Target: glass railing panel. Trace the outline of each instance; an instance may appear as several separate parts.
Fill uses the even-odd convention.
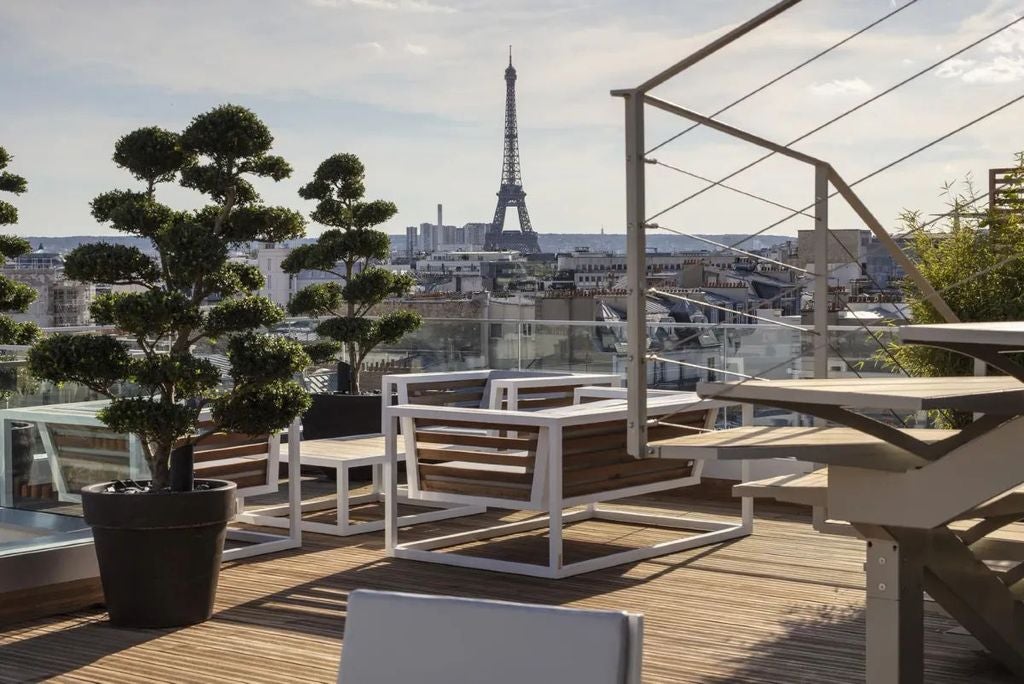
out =
[[[395,372],[430,372],[475,369],[524,369],[625,374],[627,354],[625,321],[573,321],[446,319],[430,318],[418,330],[395,343],[381,345],[367,357],[363,380],[364,389],[379,388],[380,375]],[[62,450],[33,423],[12,438],[12,462],[0,481],[5,493],[0,510],[0,554],[35,544],[67,543],[82,527],[77,493],[85,484],[136,475],[126,444],[115,436],[77,435],[77,447]],[[698,382],[813,377],[815,337],[808,326],[797,329],[765,323],[738,325],[653,322],[648,326],[648,352],[660,358],[649,361],[647,383],[652,388],[693,391]],[[827,344],[831,377],[891,375],[898,371],[885,364],[878,342],[891,340],[891,329],[837,328],[831,328]],[[21,383],[0,397],[0,409],[63,405],[94,411],[87,403],[100,398],[92,391],[70,384],[58,387],[45,383]],[[810,417],[767,407],[754,407],[756,425],[811,425]],[[315,339],[313,321],[290,320],[272,331],[304,342]],[[228,369],[223,340],[200,345],[194,350]],[[723,410],[721,426],[740,424],[742,411],[738,406]],[[894,416],[881,413],[878,419],[924,425],[923,416]],[[323,391],[331,391],[332,368],[323,368]],[[39,524],[44,519],[72,522]],[[12,516],[22,516],[19,523],[12,522]],[[131,386],[120,391],[131,394]]]

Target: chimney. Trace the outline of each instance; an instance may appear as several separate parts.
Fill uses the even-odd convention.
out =
[[[437,209],[437,225],[439,231],[443,230],[442,208],[442,204],[438,202]]]

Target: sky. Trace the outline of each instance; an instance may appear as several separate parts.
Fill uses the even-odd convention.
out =
[[[437,202],[445,206],[445,224],[491,220],[500,175],[506,68],[510,43],[518,76],[518,111],[523,180],[533,226],[540,232],[624,232],[625,213],[623,105],[609,90],[635,86],[771,4],[766,0],[32,0],[2,0],[0,14],[0,144],[16,157],[9,169],[28,178],[30,191],[14,200],[22,216],[12,232],[24,235],[110,234],[89,215],[89,200],[107,189],[134,187],[136,182],[110,160],[116,138],[147,124],[181,131],[196,114],[227,101],[252,108],[275,135],[274,151],[293,164],[292,178],[258,184],[265,201],[309,213],[311,205],[296,195],[321,160],[337,152],[354,152],[366,163],[368,197],[393,200],[400,213],[382,228],[393,233],[435,218]],[[880,25],[719,117],[782,144],[935,62],[940,64],[918,79],[793,147],[828,161],[850,182],[1024,93],[1024,21],[950,61],[943,58],[1024,13],[1023,0],[918,0]],[[657,96],[709,114],[909,0],[807,0],[654,91]],[[1021,102],[856,187],[882,224],[895,231],[903,209],[932,213],[944,211],[943,184],[972,174],[983,193],[987,168],[1010,165],[1024,145]],[[753,233],[790,212],[718,187],[656,218],[661,226],[692,233]],[[651,154],[660,162],[716,179],[763,155],[762,150],[700,128]],[[795,209],[813,202],[813,172],[798,162],[774,158],[728,181],[733,186]],[[647,166],[649,216],[707,184],[665,167]],[[686,121],[648,109],[647,148],[685,127]],[[160,197],[176,207],[200,206],[194,191],[167,187]],[[837,197],[829,208],[832,228],[861,227]],[[802,215],[771,230],[779,235],[810,227],[810,219]],[[324,228],[310,223],[310,236]]]

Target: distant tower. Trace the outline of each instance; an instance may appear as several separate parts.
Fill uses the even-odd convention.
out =
[[[493,220],[486,237],[485,250],[511,249],[520,251],[525,254],[534,254],[540,252],[537,236],[531,225],[525,201],[526,194],[523,188],[520,166],[516,109],[515,83],[517,78],[516,69],[512,66],[511,45],[509,51],[509,64],[505,71],[506,97],[503,162],[497,204]],[[517,207],[520,231],[504,231],[505,216],[507,207]]]

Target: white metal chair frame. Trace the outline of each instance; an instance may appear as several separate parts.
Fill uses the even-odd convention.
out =
[[[301,513],[309,513],[336,509],[334,523],[301,520],[300,525],[304,531],[339,536],[348,536],[384,530],[384,519],[352,522],[350,511],[352,506],[384,502],[382,471],[386,455],[382,448],[379,454],[368,454],[364,457],[340,459],[307,454],[299,456],[302,465],[336,469],[336,494],[331,498],[301,503]],[[494,406],[506,385],[497,383],[527,383],[531,386],[564,385],[569,381],[582,384],[618,381],[620,376],[530,371],[496,371],[485,370],[389,375],[382,378],[382,406],[387,407],[392,396],[397,395],[401,403],[409,403],[409,390],[417,385],[468,380],[488,380],[495,375],[512,374],[516,377],[493,381],[490,392],[483,395],[484,406]],[[400,516],[397,525],[406,526],[483,513],[487,509],[479,505],[452,505],[411,499],[405,495],[406,488],[399,487],[398,503],[438,509]],[[286,527],[291,517],[289,505],[262,506],[239,516],[240,520],[251,524],[272,527]],[[350,494],[350,468],[371,466],[371,492],[355,495]],[[339,442],[361,440],[383,435],[376,433],[337,438]],[[404,460],[404,453],[399,453],[398,460]]]
[[[388,456],[384,471],[386,497],[386,549],[391,556],[451,565],[549,578],[561,578],[750,535],[753,524],[752,501],[744,498],[740,522],[724,522],[662,514],[651,514],[598,507],[599,503],[699,484],[703,465],[697,460],[686,477],[567,498],[562,493],[562,428],[628,418],[626,402],[614,400],[532,412],[398,405],[385,411],[385,433]],[[539,428],[538,445],[529,500],[525,501],[423,491],[418,485],[413,420],[417,418],[452,421],[464,424],[479,423],[483,431],[498,423],[513,431],[516,426]],[[523,521],[489,526],[481,529],[401,544],[398,537],[397,492],[398,435],[400,423],[404,438],[410,499],[543,512],[545,514]],[[632,549],[574,563],[563,563],[563,525],[589,518],[695,531],[697,534],[642,548]],[[491,559],[440,550],[448,547],[542,528],[548,529],[548,559],[545,565]],[[709,411],[708,426],[714,426],[714,412],[721,402],[681,402],[678,396],[651,397],[650,408],[653,415],[676,414],[683,410]],[[581,510],[568,512],[564,509],[583,506]]]
[[[532,377],[496,379],[491,381],[487,407],[496,409],[504,407],[510,410],[519,410],[520,389],[539,389],[547,387],[558,387],[575,386],[574,393],[581,387],[592,387],[605,386],[609,389],[620,389],[624,382],[624,376],[617,374],[573,374],[564,376],[548,377]],[[573,403],[578,403],[574,398]]]

